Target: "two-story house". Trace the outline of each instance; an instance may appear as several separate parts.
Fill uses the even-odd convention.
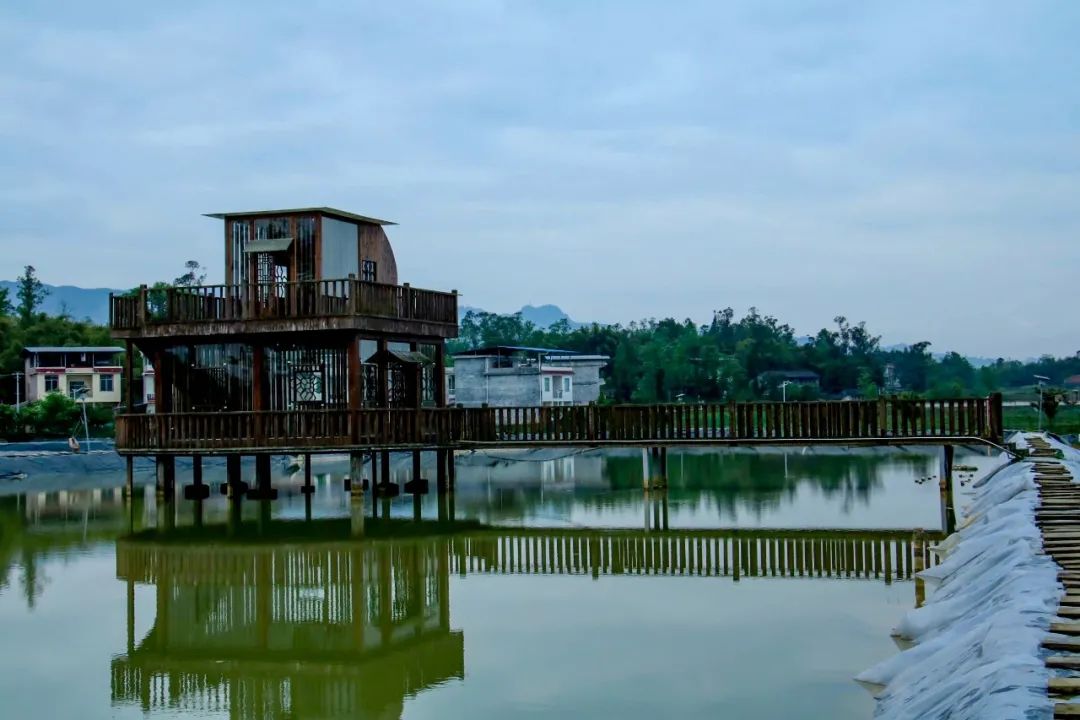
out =
[[[600,371],[608,362],[608,356],[589,355],[558,349],[514,346],[492,346],[454,354],[453,391],[455,403],[466,407],[550,406],[585,405],[599,400],[601,383]]]
[[[118,358],[124,351],[123,347],[101,346],[83,347],[35,346],[23,349],[25,377],[25,396],[28,403],[40,399],[50,393],[57,392],[87,402],[105,404],[119,404],[121,400],[123,368]]]

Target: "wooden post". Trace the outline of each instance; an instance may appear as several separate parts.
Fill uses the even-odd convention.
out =
[[[381,455],[380,462],[380,470],[381,482],[387,483],[390,482],[391,476],[391,461],[390,452],[384,450]]]
[[[125,484],[123,494],[126,499],[134,501],[134,457],[128,454],[125,458]]]
[[[454,492],[456,481],[456,470],[454,450],[451,448],[446,449],[447,477],[448,492]]]
[[[209,496],[209,488],[203,483],[202,462],[202,457],[199,455],[192,455],[192,485],[184,486],[184,498],[189,500],[200,501],[207,499]],[[201,510],[201,504],[196,507],[197,515],[197,519],[201,519],[198,514]]]
[[[388,385],[389,381],[388,370],[388,361],[386,354],[388,347],[388,341],[384,338],[379,338],[377,342],[377,354],[378,358],[377,365],[377,406],[383,408],[389,407],[389,400]]]
[[[359,348],[360,343],[359,336],[350,336],[347,352],[348,391],[349,423],[351,430],[350,435],[352,443],[357,444],[359,440],[359,421],[358,412],[361,406],[362,384],[362,369]]]
[[[306,452],[303,456],[304,470],[304,484],[301,490],[302,493],[310,497],[314,492],[314,487],[312,481],[311,454]]]
[[[447,480],[448,467],[447,458],[448,453],[453,452],[439,447],[436,451],[437,470],[436,472],[437,492],[442,493],[446,492],[448,483]]]
[[[276,499],[277,495],[277,491],[271,487],[271,455],[261,453],[255,456],[256,484],[256,489],[252,496],[262,500],[269,500]]]
[[[943,529],[950,534],[955,531],[955,515],[953,485],[953,472],[955,448],[953,445],[944,445],[939,484],[943,515]]]
[[[160,455],[156,457],[157,479],[156,491],[159,498],[170,503],[174,500],[175,482],[175,458],[170,455]]]
[[[990,395],[988,401],[989,438],[993,443],[1002,444],[1004,436],[1003,419],[1003,397],[1001,392],[995,392]]]
[[[245,490],[241,477],[241,459],[240,455],[234,454],[226,455],[226,494],[231,498],[239,498]]]
[[[263,418],[261,413],[269,409],[268,394],[269,386],[268,371],[265,360],[266,349],[259,344],[252,344],[252,409],[256,414],[254,418],[254,432],[256,445],[260,445],[264,437]]]
[[[435,403],[437,407],[447,407],[447,401],[445,351],[445,343],[441,338],[436,345],[434,376],[433,380],[435,384]]]
[[[354,451],[350,453],[350,495],[355,498],[362,497],[364,490],[363,468],[364,456],[362,452]]]
[[[125,411],[128,415],[133,413],[136,393],[135,376],[135,347],[133,341],[129,339],[125,343],[124,383],[123,392],[126,396],[125,401]]]

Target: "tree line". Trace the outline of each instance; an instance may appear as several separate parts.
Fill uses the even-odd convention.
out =
[[[780,398],[779,378],[768,374],[777,371],[810,370],[820,377],[819,386],[791,386],[786,389],[788,399],[814,399],[820,397],[875,397],[880,394],[905,393],[933,397],[978,395],[1032,384],[1033,374],[1049,377],[1052,385],[1060,385],[1069,375],[1080,374],[1080,354],[1062,358],[1045,356],[1032,363],[1001,359],[977,369],[968,359],[954,351],[935,357],[928,341],[886,349],[863,322],[853,324],[844,316],[835,317],[833,327],[822,328],[812,336],[798,336],[792,327],[752,307],[739,318],[731,307],[715,313],[711,322],[701,326],[689,320],[653,319],[622,325],[587,325],[574,328],[564,320],[543,329],[520,316],[471,311],[462,318],[459,338],[449,344],[449,353],[493,345],[512,345],[561,349],[608,356],[611,362],[604,370],[606,400],[617,402],[723,401]]]

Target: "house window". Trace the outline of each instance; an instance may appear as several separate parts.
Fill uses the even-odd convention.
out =
[[[59,377],[56,375],[45,375],[45,392],[54,392],[58,391],[59,381]]]
[[[79,399],[86,390],[86,384],[82,381],[69,381],[68,388],[69,396],[74,399]]]
[[[113,392],[114,388],[114,375],[110,374],[101,374],[99,377],[99,390],[102,392]]]
[[[544,377],[544,393],[551,393],[551,377]]]
[[[361,268],[361,280],[365,282],[377,282],[377,264],[375,261],[366,259],[362,261]]]
[[[571,379],[568,377],[563,377],[563,388],[565,392],[569,392],[571,388]]]

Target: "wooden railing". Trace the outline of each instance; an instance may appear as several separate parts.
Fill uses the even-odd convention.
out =
[[[117,421],[117,448],[123,451],[170,451],[347,449],[353,447],[464,447],[484,445],[630,445],[676,443],[718,444],[743,442],[892,441],[944,438],[976,438],[1000,443],[1003,431],[1000,394],[984,398],[917,400],[890,398],[865,401],[777,402],[708,404],[479,408],[371,409],[331,409],[260,412],[180,413],[118,416]]]
[[[373,283],[349,278],[329,280],[156,288],[141,287],[132,295],[110,295],[110,327],[115,330],[139,329],[148,325],[186,323],[292,319],[345,316],[368,316],[445,323],[457,323],[457,293],[447,293],[402,286]]]

